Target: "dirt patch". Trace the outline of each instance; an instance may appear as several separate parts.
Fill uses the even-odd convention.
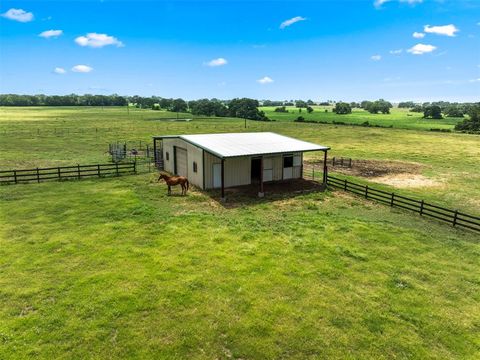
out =
[[[442,186],[442,183],[426,177],[420,174],[397,174],[395,175],[391,175],[379,177],[372,179],[376,182],[385,184],[401,188],[429,187],[433,187]]]
[[[372,181],[400,188],[430,187],[439,186],[443,186],[442,182],[423,176],[421,173],[425,166],[421,164],[409,162],[393,161],[367,160],[353,160],[352,168],[337,166],[334,167],[329,164],[329,171],[348,175],[366,178]]]
[[[422,165],[415,163],[395,161],[362,160],[353,160],[352,168],[336,166],[330,166],[331,170],[349,175],[370,178],[374,178],[394,175],[399,174],[419,174],[422,169]]]

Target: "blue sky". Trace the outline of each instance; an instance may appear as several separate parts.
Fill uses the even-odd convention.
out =
[[[85,93],[180,97],[188,99],[217,97],[223,99],[246,96],[261,99],[300,99],[357,101],[382,97],[391,101],[416,100],[480,101],[480,0],[368,0],[346,1],[115,1],[7,1],[0,2],[0,93],[41,93],[52,94]]]

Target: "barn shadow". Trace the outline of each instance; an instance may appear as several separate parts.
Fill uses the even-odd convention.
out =
[[[207,190],[204,192],[225,208],[233,208],[250,204],[278,201],[296,197],[303,194],[314,192],[324,192],[325,186],[320,182],[304,179],[293,179],[280,181],[264,183],[264,197],[258,197],[259,189],[259,184],[254,184],[225,188],[225,201],[222,201],[220,190]]]

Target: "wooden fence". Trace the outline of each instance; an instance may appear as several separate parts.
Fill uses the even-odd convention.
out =
[[[38,183],[49,180],[66,180],[79,179],[87,177],[94,177],[117,176],[129,174],[133,174],[137,171],[135,162],[131,162],[127,163],[104,164],[86,165],[82,165],[55,167],[28,169],[0,171],[0,184],[14,184],[34,182]]]
[[[453,226],[457,226],[480,232],[480,217],[467,214],[457,210],[453,210],[429,203],[425,201],[411,198],[396,194],[392,192],[388,192],[372,188],[367,185],[360,185],[347,180],[334,177],[328,174],[327,179],[327,185],[347,191],[364,197],[367,199],[377,201],[392,207],[396,207],[415,212],[421,215],[433,218],[450,224]]]

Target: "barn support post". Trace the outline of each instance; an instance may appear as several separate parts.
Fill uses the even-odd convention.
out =
[[[327,170],[328,172],[327,165],[327,150],[325,150],[324,153],[323,171],[323,185],[326,186],[327,182]]]
[[[260,159],[260,186],[259,190],[258,197],[264,197],[264,187],[263,170],[264,166],[263,161],[263,155]]]
[[[225,159],[222,158],[221,161],[221,201],[223,202],[226,200],[225,195],[224,177]]]

